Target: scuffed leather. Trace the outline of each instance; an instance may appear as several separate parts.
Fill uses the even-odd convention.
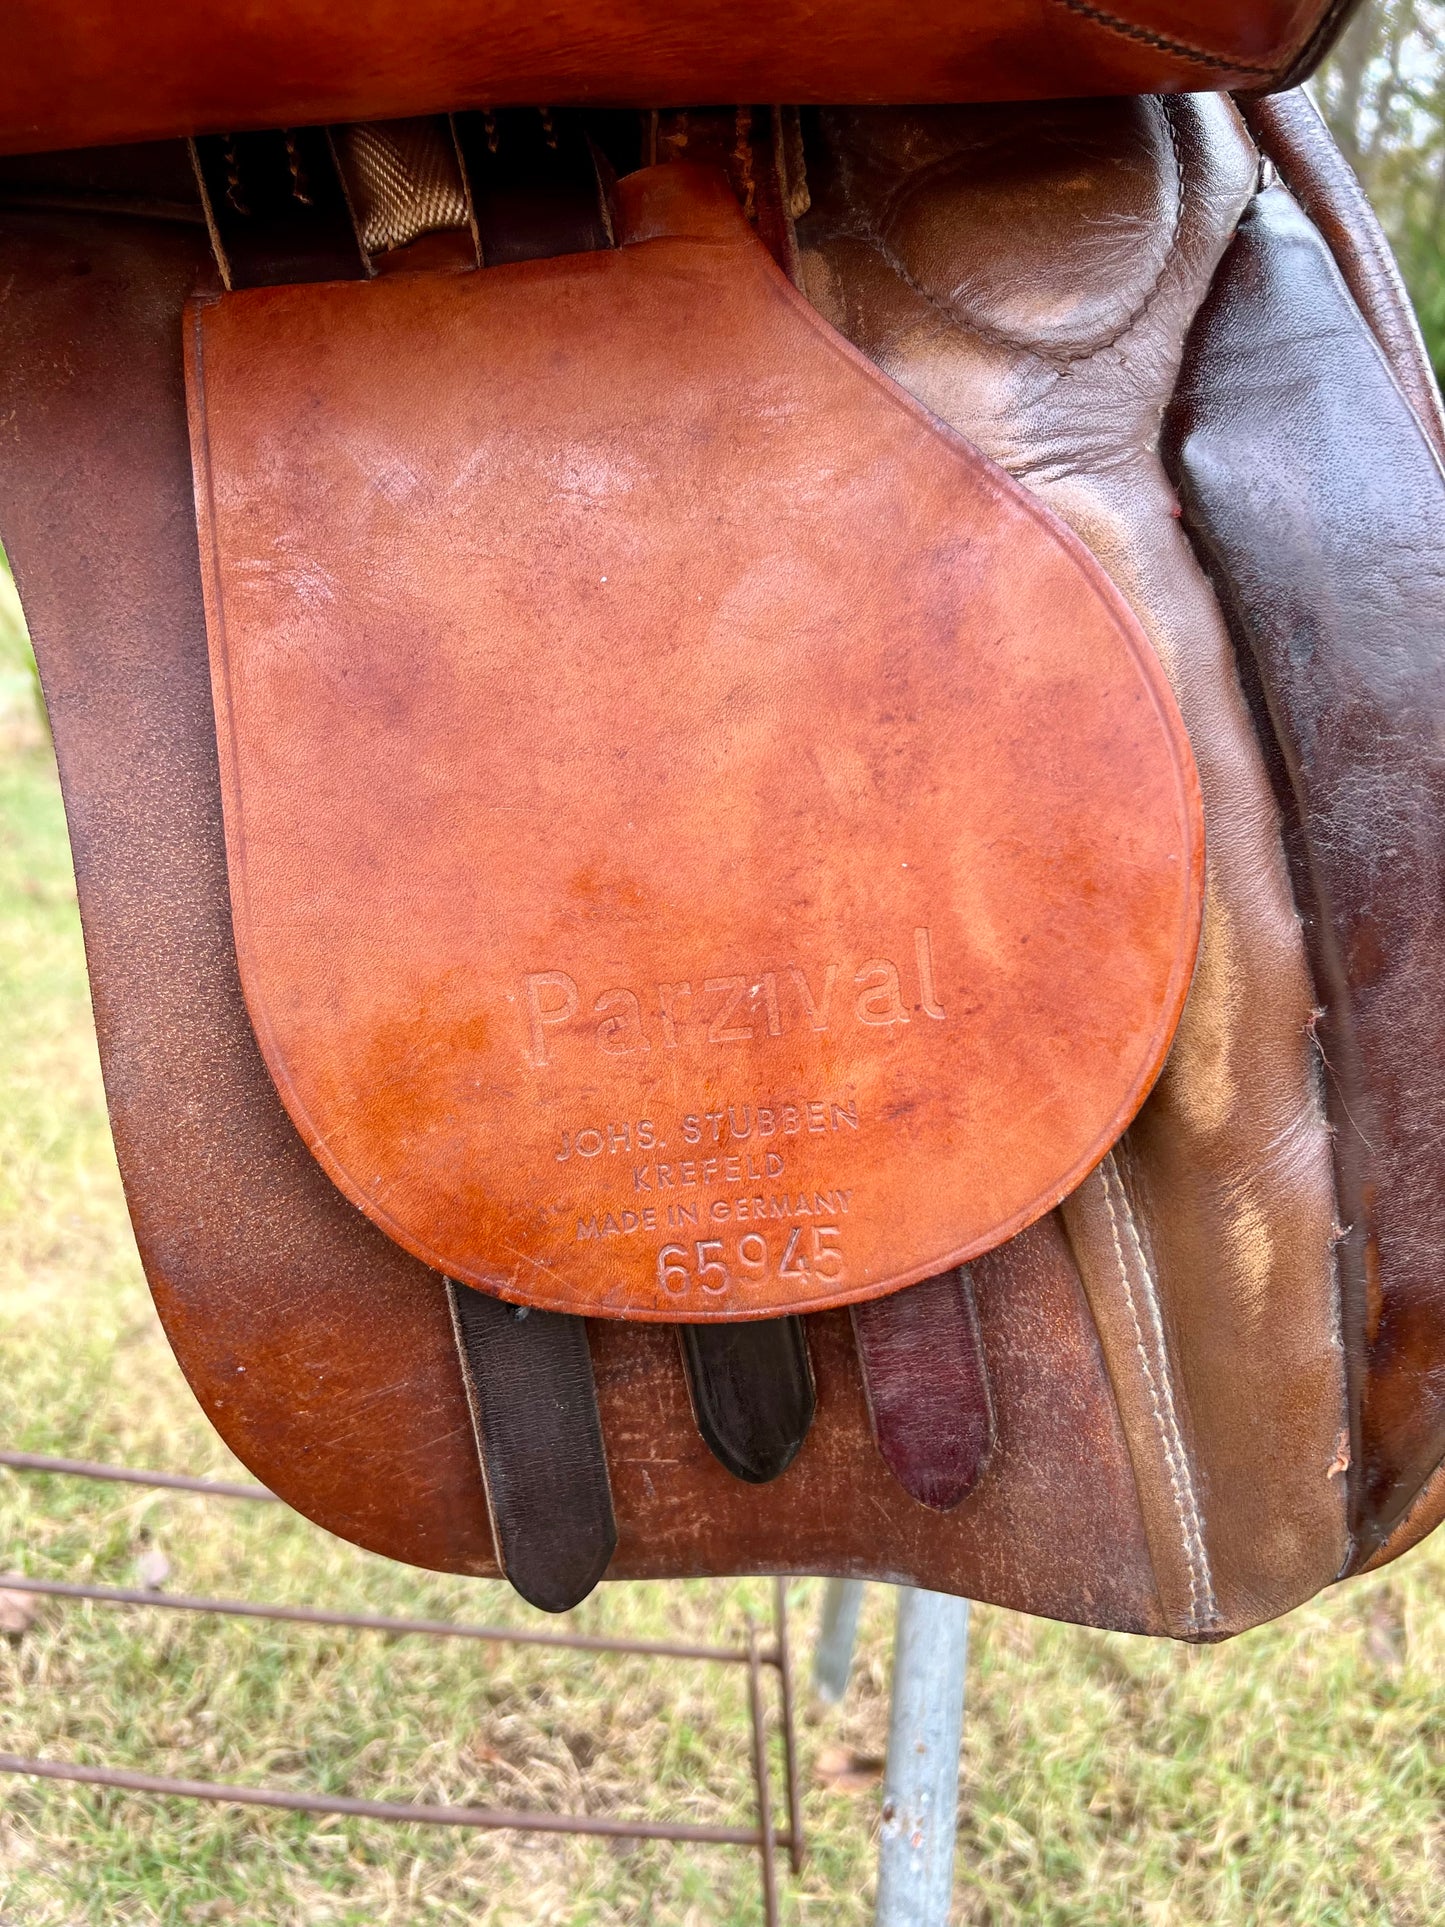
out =
[[[1195,1471],[1210,1592],[1172,1617],[1181,1634],[1215,1635],[1282,1611],[1337,1573],[1347,1551],[1342,1481],[1329,1476],[1346,1413],[1333,1249],[1334,1211],[1329,1136],[1310,1035],[1314,995],[1281,844],[1279,817],[1218,607],[1177,520],[1177,504],[1156,452],[1160,418],[1175,385],[1185,335],[1256,183],[1258,159],[1233,108],[1216,97],[1001,110],[824,111],[814,124],[813,213],[798,226],[806,288],[827,316],[901,383],[1042,496],[1094,549],[1140,615],[1173,681],[1201,770],[1209,851],[1205,935],[1193,991],[1163,1079],[1118,1153],[1118,1174],[1136,1221],[1142,1262],[1156,1282],[1183,1446]],[[1128,1316],[1101,1329],[1135,1462],[1176,1507],[1181,1547],[1188,1528],[1148,1373],[1130,1369],[1133,1327]],[[1072,1224],[1083,1272],[1124,1292],[1124,1275],[1100,1211]]]
[[[1348,1340],[1359,1370],[1358,1559],[1373,1552],[1445,1453],[1445,1002],[1441,987],[1445,917],[1445,482],[1436,453],[1315,228],[1283,187],[1261,193],[1246,216],[1195,329],[1169,429],[1185,513],[1257,682],[1261,735],[1276,737],[1291,856],[1322,1006],[1318,1032],[1334,1131]]]
[[[962,1267],[892,1295],[853,1307],[851,1315],[873,1434],[881,1456],[908,1495],[936,1510],[949,1511],[961,1503],[983,1477],[995,1438],[995,1419],[969,1269]]]

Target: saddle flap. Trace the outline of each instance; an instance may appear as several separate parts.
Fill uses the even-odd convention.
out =
[[[618,248],[467,273],[252,290],[192,304],[188,377],[234,918],[244,992],[265,1060],[298,1130],[340,1189],[399,1243],[451,1278],[541,1309],[643,1319],[757,1318],[873,1297],[966,1260],[1023,1228],[1075,1186],[1126,1126],[1162,1065],[1190,981],[1203,896],[1201,807],[1187,739],[1148,640],[1092,556],[1025,492],[838,337],[775,268],[718,175],[674,164],[621,183]]]

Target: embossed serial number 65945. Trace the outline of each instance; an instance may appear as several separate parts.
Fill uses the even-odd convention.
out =
[[[845,1269],[838,1227],[830,1225],[793,1226],[780,1249],[757,1231],[738,1238],[731,1252],[732,1262],[744,1275],[737,1279],[728,1264],[727,1240],[701,1239],[691,1247],[669,1243],[658,1252],[657,1284],[670,1295],[681,1296],[697,1285],[709,1295],[720,1295],[736,1284],[765,1276],[777,1256],[776,1276],[806,1284],[811,1277],[832,1284],[841,1282]]]

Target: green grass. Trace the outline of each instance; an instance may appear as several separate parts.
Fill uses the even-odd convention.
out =
[[[977,1611],[968,1709],[957,1919],[971,1923],[1413,1925],[1445,1918],[1445,1541],[1225,1648],[1195,1651]],[[0,1750],[127,1765],[150,1772],[340,1790],[356,1794],[735,1822],[750,1813],[743,1681],[723,1670],[262,1626],[48,1602],[28,1633],[0,1643]],[[28,1449],[218,1473],[236,1470],[186,1390],[154,1318],[131,1241],[107,1134],[58,789],[31,692],[19,616],[0,605],[0,1440]],[[744,1852],[479,1835],[285,1816],[0,1779],[0,1914],[11,1927],[89,1927],[89,1923],[549,1923],[699,1927],[761,1920],[755,1866]],[[540,1620],[500,1586],[427,1576],[359,1554],[281,1510],[0,1472],[0,1567],[124,1585],[151,1548],[170,1558],[169,1588],[528,1624]],[[870,1920],[878,1800],[808,1780],[809,1867],[787,1890],[788,1922],[850,1927]],[[585,1629],[716,1637],[767,1611],[767,1588],[744,1583],[604,1587],[572,1617]],[[842,1710],[804,1709],[804,1760],[825,1744],[881,1752],[886,1724],[891,1595],[870,1589],[854,1682]],[[790,1587],[804,1664],[820,1587]]]

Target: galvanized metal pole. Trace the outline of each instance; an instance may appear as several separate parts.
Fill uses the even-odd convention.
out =
[[[812,1687],[824,1701],[836,1704],[844,1698],[851,1669],[864,1587],[862,1581],[835,1578],[828,1581],[824,1596],[819,1633],[812,1664]]]
[[[951,1907],[968,1636],[969,1602],[929,1591],[900,1587],[879,1861],[876,1927],[947,1927]]]

